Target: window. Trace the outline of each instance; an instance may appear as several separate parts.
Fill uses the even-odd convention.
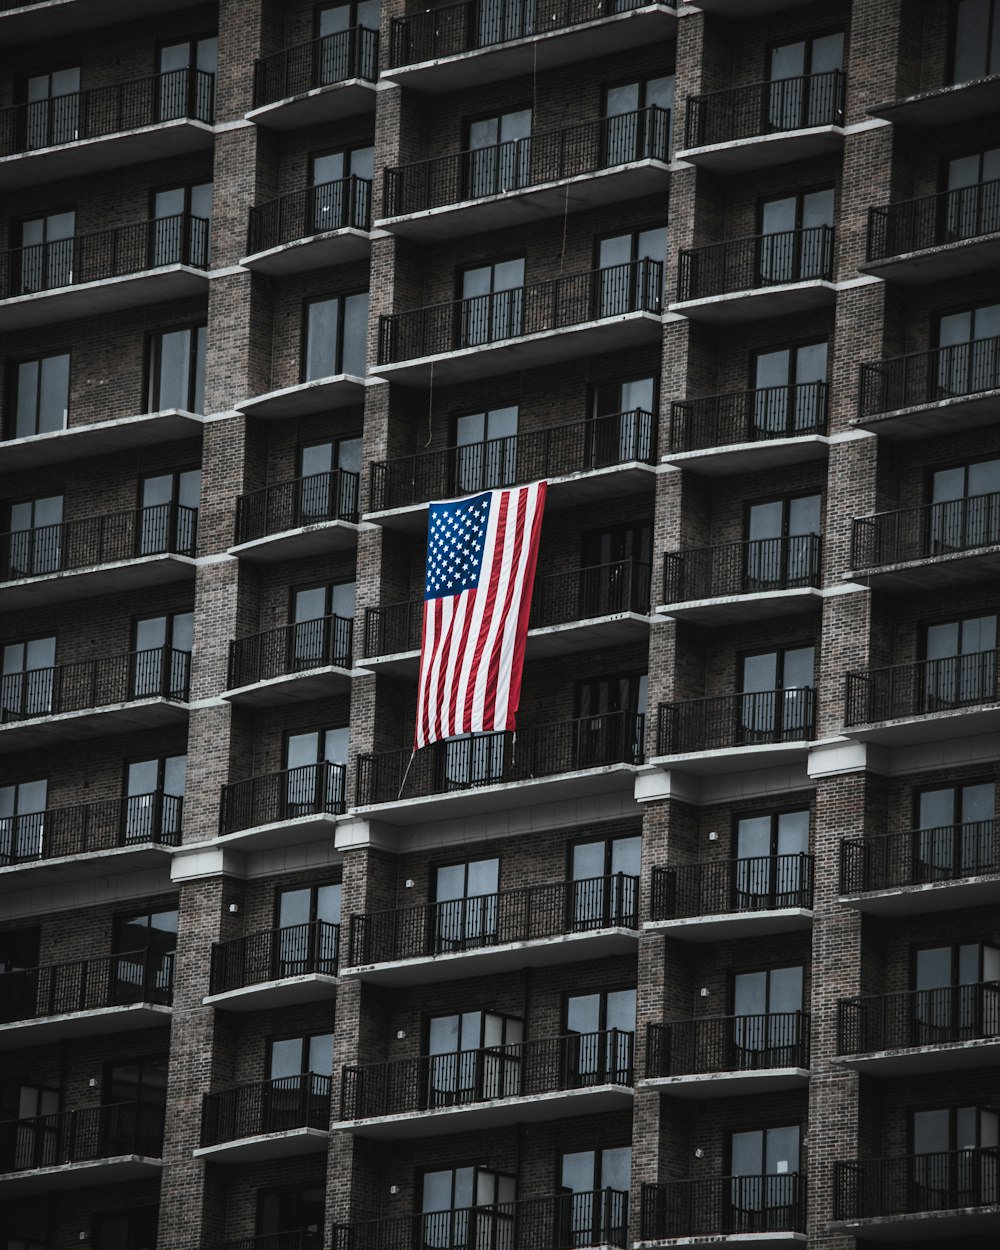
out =
[[[1000,384],[1000,304],[970,309],[941,316],[938,323],[938,384],[940,397],[944,398],[997,388]]]
[[[621,1146],[564,1153],[561,1158],[560,1181],[566,1204],[565,1245],[584,1247],[603,1245],[620,1246],[625,1244],[628,1220],[628,1202],[631,1177],[631,1147]]]
[[[647,159],[669,162],[671,153],[671,121],[674,102],[675,76],[667,75],[620,84],[606,89],[604,95],[604,116],[602,140],[602,164],[606,167]]]
[[[581,619],[585,619],[631,611],[646,612],[649,606],[648,600],[652,553],[652,527],[646,522],[594,530],[583,535],[581,545],[581,568],[578,611]]]
[[[137,555],[149,555],[175,551],[181,554],[193,555],[195,550],[201,479],[200,469],[191,469],[144,477],[141,484],[141,509]]]
[[[517,480],[517,444],[518,410],[516,405],[462,415],[455,418],[454,453],[452,491],[456,494],[469,494],[512,484]]]
[[[733,976],[732,996],[734,1056],[732,1065],[739,1070],[798,1067],[800,1063],[799,1047],[802,1039],[803,967],[798,965],[738,973]]]
[[[591,420],[588,431],[587,447],[584,468],[601,468],[633,461],[648,463],[652,461],[654,449],[656,400],[656,378],[644,377],[626,381],[607,383],[594,388]]]
[[[115,918],[114,953],[120,956],[113,962],[113,974],[116,978],[115,1001],[121,1003],[148,1001],[169,1001],[173,980],[174,953],[177,939],[178,911],[174,909],[123,914]]]
[[[631,988],[567,996],[565,1015],[568,1040],[567,1067],[576,1086],[589,1086],[613,1083],[632,1085],[636,1020],[636,990]]]
[[[432,1108],[517,1095],[520,1091],[524,1026],[522,1020],[490,1012],[472,1011],[431,1017],[427,1024],[427,1077],[426,1106]]]
[[[269,1087],[264,1098],[262,1132],[274,1132],[310,1124],[329,1124],[329,1103],[333,1065],[333,1032],[322,1032],[275,1039],[270,1042],[269,1069]]]
[[[752,388],[754,392],[750,439],[793,436],[822,430],[825,426],[826,408],[827,343],[825,341],[758,353],[754,361]]]
[[[467,164],[465,197],[469,199],[505,193],[529,185],[531,178],[531,150],[532,112],[529,108],[509,111],[470,122],[467,129]]]
[[[286,819],[334,810],[343,800],[343,768],[333,768],[329,765],[347,765],[349,729],[345,726],[290,734],[286,742]]]
[[[42,858],[43,853],[44,817],[47,800],[47,779],[0,785],[0,867]]]
[[[946,175],[945,219],[943,223],[943,235],[938,239],[941,243],[970,238],[1000,230],[1000,148],[991,148],[951,159],[947,162]]]
[[[148,411],[153,412],[174,409],[200,414],[204,412],[205,384],[206,326],[195,326],[156,333],[150,337],[149,361]]]
[[[1000,948],[982,943],[962,943],[953,945],[918,948],[914,953],[913,986],[915,990],[913,1016],[913,1045],[923,1045],[966,1040],[1000,1034],[1000,993],[995,986],[1000,980]]]
[[[993,846],[996,787],[991,781],[962,784],[918,791],[916,826],[912,851],[915,883],[951,879],[993,869]]]
[[[280,1233],[287,1234],[297,1232],[309,1234],[321,1239],[324,1225],[324,1189],[322,1185],[288,1185],[279,1187],[259,1190],[257,1196],[256,1232],[258,1237],[268,1237]]]
[[[199,39],[182,41],[161,47],[159,54],[159,121],[167,121],[191,115],[199,120],[208,122],[212,120],[213,111],[214,78],[217,68],[217,37],[207,36]]]
[[[809,737],[813,731],[813,689],[814,647],[809,645],[782,648],[745,656],[741,660],[741,744],[752,744],[756,742],[791,741]]]
[[[746,521],[747,540],[744,573],[744,593],[757,593],[816,585],[819,577],[822,498],[818,493],[750,504],[747,510]]]
[[[106,1065],[104,1080],[104,1104],[132,1103],[139,1106],[163,1110],[166,1103],[168,1061],[166,1055]]]
[[[174,264],[186,264],[206,268],[209,260],[213,184],[208,182],[158,191],[153,194],[153,222],[151,231],[149,264],[151,268]]]
[[[1000,0],[959,0],[953,7],[954,23],[951,84],[959,84],[972,81],[1000,71]]]
[[[741,817],[737,820],[735,834],[735,857],[737,861],[734,882],[735,896],[731,903],[735,911],[755,911],[789,907],[807,907],[810,901],[808,855],[809,837],[809,810],[798,810]]]
[[[822,125],[836,125],[842,122],[839,72],[843,66],[844,37],[842,31],[776,45],[770,51],[768,107],[768,125],[773,130],[789,130]]]
[[[1000,541],[1000,459],[989,459],[932,471],[930,478],[931,505],[928,516],[927,555],[936,555],[994,544]]]
[[[461,310],[458,347],[465,348],[518,336],[524,332],[524,296],[525,262],[523,257],[464,269],[460,274]]]
[[[572,883],[571,905],[572,929],[576,931],[622,926],[633,927],[636,922],[638,880],[641,862],[641,838],[636,835],[614,838],[575,843],[570,851],[570,875]]]
[[[47,1250],[47,1247],[42,1243],[31,1239],[27,1239],[16,1237],[11,1237],[6,1240],[4,1244],[5,1250]]]
[[[367,146],[314,156],[311,162],[310,195],[308,199],[308,218],[303,231],[305,235],[349,227],[364,230],[368,229],[369,211],[369,188],[351,180],[359,180],[371,184],[373,177],[373,147]]]
[[[777,284],[829,277],[832,263],[832,230],[834,206],[834,191],[833,187],[764,201],[760,210],[760,245],[759,285]]]
[[[24,133],[21,140],[25,149],[30,150],[76,141],[79,137],[80,89],[80,67],[69,67],[28,76],[24,88],[24,99],[27,106],[24,112]]]
[[[278,890],[276,901],[276,920],[279,931],[278,946],[278,965],[274,973],[277,979],[313,972],[335,975],[337,970],[337,935],[334,927],[339,925],[341,913],[341,886],[337,882]]]
[[[95,1250],[156,1250],[158,1209],[154,1206],[137,1208],[130,1211],[98,1215],[94,1220],[92,1241]]]
[[[424,1172],[421,1182],[421,1246],[426,1250],[465,1250],[470,1246],[507,1247],[513,1244],[516,1183],[514,1177],[480,1167],[471,1166]]]
[[[487,858],[437,867],[435,875],[435,908],[434,954],[491,944],[497,940],[499,859]]]
[[[70,285],[74,282],[75,225],[75,211],[69,210],[23,220],[20,224],[20,282],[17,294],[28,294]]]
[[[576,763],[577,768],[588,768],[616,762],[635,763],[642,759],[644,748],[645,720],[647,705],[647,679],[645,674],[626,674],[578,682],[575,694],[577,724]]]
[[[178,699],[187,698],[190,667],[190,657],[193,646],[193,612],[180,612],[136,619],[134,627],[132,694],[134,698],[160,697]]]
[[[361,75],[372,78],[378,73],[374,64],[356,63],[355,52],[358,42],[349,32],[358,27],[377,32],[380,24],[380,0],[352,0],[347,3],[320,6],[317,10],[318,62],[316,68],[316,83],[320,86],[338,82]],[[368,46],[361,42],[360,46],[368,56]]]
[[[38,977],[35,971],[39,966],[40,932],[37,928],[0,932],[0,1021],[12,1021],[36,1015],[38,985]]]
[[[2,664],[3,668],[0,689],[0,719],[6,721],[47,715],[53,711],[53,696],[56,643],[55,635],[27,640],[10,642],[3,646]]]
[[[7,576],[10,580],[56,572],[61,568],[64,536],[63,527],[63,495],[52,495],[18,502],[10,505],[7,562]]]
[[[597,317],[608,317],[641,310],[659,312],[662,305],[664,270],[668,237],[666,227],[657,227],[603,238],[598,244]]]
[[[286,671],[301,671],[325,664],[335,664],[350,668],[352,631],[350,626],[355,614],[355,583],[351,581],[296,589],[292,596],[292,621],[290,662]]]
[[[176,755],[128,762],[125,767],[125,789],[126,793],[123,837],[124,845],[161,841],[170,844],[177,843],[180,835],[186,768],[186,755]]]
[[[305,341],[302,382],[342,375],[364,377],[366,372],[366,344],[368,309],[368,292],[329,297],[308,301],[305,306]]]
[[[800,1129],[797,1124],[773,1127],[732,1132],[729,1139],[732,1221],[733,1232],[756,1233],[798,1228],[798,1175],[800,1168]]]
[[[58,1090],[10,1082],[0,1085],[0,1123],[4,1124],[0,1137],[0,1172],[11,1172],[56,1165],[58,1161],[59,1133],[58,1115],[60,1098]]]
[[[14,429],[7,436],[18,438],[61,431],[68,425],[70,355],[65,353],[20,362],[15,366],[13,408],[15,415]]]
[[[998,1110],[990,1107],[967,1105],[915,1110],[911,1114],[913,1173],[911,1180],[914,1191],[909,1209],[916,1211],[968,1207],[996,1203],[1000,1197],[996,1169],[993,1165],[1000,1139]]]
[[[359,436],[306,444],[299,448],[299,487],[297,524],[303,525],[332,520],[356,521],[358,517],[362,442]]]
[[[997,616],[992,614],[976,617],[969,617],[928,625],[925,630],[925,657],[922,696],[922,711],[931,712],[993,700],[996,696]]]
[[[0,974],[30,970],[38,967],[40,944],[40,931],[36,929],[22,929],[20,930],[8,930],[0,933]]]

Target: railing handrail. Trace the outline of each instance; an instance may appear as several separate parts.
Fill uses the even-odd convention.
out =
[[[349,184],[356,184],[371,187],[373,179],[369,178],[363,178],[355,174],[350,174],[337,179],[332,179],[322,183],[317,183],[291,191],[253,205],[250,209],[251,213],[262,211],[312,193],[321,192],[331,187]]]
[[[798,543],[819,545],[822,541],[822,534],[809,534],[793,535],[785,534],[755,539],[740,539],[717,543],[684,548],[664,553],[665,558],[682,558],[701,554],[742,549],[774,544],[787,545]]]
[[[151,217],[100,230],[75,234],[63,238],[22,245],[0,251],[0,266],[9,258],[16,258],[22,254],[65,250],[69,244],[75,245],[101,239],[110,239],[158,226],[164,227],[169,223],[196,222],[208,228],[212,220],[190,212],[182,212],[161,217]],[[168,264],[184,263],[200,268],[207,268],[207,258],[203,265],[189,257],[185,260],[164,262]],[[145,268],[155,268],[159,265],[147,264]],[[82,282],[88,279],[77,279]]]
[[[975,652],[967,652],[950,656],[931,658],[892,665],[880,666],[857,670],[848,670],[847,677],[863,680],[870,680],[882,674],[888,674],[920,669],[935,665],[955,664],[989,655],[1000,657],[1000,646]]]
[[[767,79],[760,79],[753,82],[720,89],[687,97],[688,103],[694,101],[700,103],[718,101],[743,94],[758,94],[761,89],[795,83],[804,83],[821,78],[845,78],[844,70],[834,69],[786,77]]]
[[[326,233],[349,228],[369,230],[371,221],[372,179],[351,174],[341,178],[297,189],[252,206],[249,210],[246,247],[248,256],[299,239],[314,238]],[[329,213],[331,220],[321,222],[317,220],[319,215]]]
[[[322,920],[313,920],[292,925],[276,926],[215,943],[212,947],[210,981],[212,994],[223,993],[266,981],[277,980],[320,972],[337,975],[341,924]]]
[[[873,1005],[878,1002],[910,1000],[922,995],[938,994],[961,997],[963,993],[980,990],[991,989],[1000,992],[1000,980],[981,980],[944,986],[935,986],[871,994],[851,995],[838,999],[838,1004],[847,1004],[860,1006]]]
[[[229,688],[267,679],[259,673],[264,667],[268,642],[279,642],[281,654],[269,675],[273,676],[298,672],[328,664],[351,666],[353,642],[354,618],[330,613],[323,616],[285,624],[230,640],[228,683]],[[320,653],[306,657],[288,656],[289,642],[303,636],[311,638],[317,632],[322,636],[322,648],[313,648]],[[241,671],[242,666],[249,666],[256,676]],[[309,663],[300,663],[301,658]]]
[[[1000,503],[1000,491],[990,491],[977,494],[965,495],[958,498],[938,501],[906,508],[889,510],[853,518],[855,524],[864,522],[873,523],[895,517],[914,516],[930,512],[935,509],[962,507],[980,500],[992,499]]]
[[[225,783],[222,787],[219,820],[222,833],[236,832],[259,825],[282,821],[306,814],[342,814],[346,809],[346,764],[327,761],[319,761]],[[297,783],[306,783],[301,790],[297,789]]]
[[[991,346],[994,350],[1000,348],[1000,335],[980,338],[975,338],[929,348],[874,360],[860,362],[860,369],[876,369],[922,359],[926,359],[950,352],[956,352],[965,349]]]
[[[808,227],[797,227],[792,229],[772,232],[761,232],[731,237],[719,242],[680,250],[680,256],[691,256],[734,248],[742,244],[753,243],[766,239],[776,239],[800,236],[807,234],[824,232],[833,237],[835,226],[826,224]]]
[[[175,961],[174,952],[146,950],[124,952],[0,973],[0,1020],[8,1023],[119,1006],[130,1006],[141,1003],[169,1006],[172,1002]],[[129,968],[141,969],[138,975],[121,976]]]
[[[336,85],[357,78],[374,82],[378,74],[379,29],[359,24],[341,31],[336,31],[287,46],[254,61],[253,107],[258,108],[317,89]],[[347,49],[347,63],[344,67],[345,73],[335,77],[324,78],[322,53],[331,47]]]
[[[0,867],[69,855],[143,844],[178,845],[180,841],[180,826],[183,798],[157,790],[142,794],[120,796],[88,803],[46,808],[38,812],[19,813],[0,818]],[[138,838],[131,836],[129,826],[130,808],[139,809],[143,803],[154,808],[173,808],[175,829],[163,829],[162,810],[156,820],[134,821],[141,833],[149,829],[149,836]],[[104,827],[113,830],[113,838],[90,840],[91,824],[100,824],[100,816],[107,812],[111,818]],[[37,836],[30,850],[23,850],[19,831],[26,828]],[[71,829],[73,835],[68,837],[60,828],[63,823]]]
[[[56,531],[65,531],[69,529],[91,525],[105,526],[121,518],[140,518],[144,515],[162,510],[176,511],[177,515],[185,515],[197,518],[200,508],[169,502],[148,505],[106,513],[89,514],[84,516],[40,526],[27,527],[23,529],[0,532],[0,543],[22,534],[40,534]]]
[[[990,179],[972,184],[868,208],[868,223],[866,261],[870,263],[911,252],[995,233],[1000,225],[997,214],[1000,209],[1000,180]],[[957,221],[949,222],[946,216],[953,205],[958,207],[960,215]],[[983,222],[981,214],[985,208],[987,220]],[[971,204],[973,220],[968,219]]]
[[[806,1175],[796,1171],[742,1175],[717,1175],[694,1178],[676,1178],[641,1185],[641,1235],[643,1240],[654,1241],[667,1237],[773,1233],[779,1230],[804,1232],[806,1227]]]

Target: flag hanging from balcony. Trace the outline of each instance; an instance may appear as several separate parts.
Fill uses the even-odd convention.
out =
[[[430,505],[419,681],[414,749],[463,733],[513,729],[519,700],[528,621],[547,482],[522,487],[493,490],[461,500]]]

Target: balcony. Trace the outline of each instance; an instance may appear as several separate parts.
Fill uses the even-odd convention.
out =
[[[852,578],[874,587],[908,592],[957,586],[995,576],[1000,564],[1000,494],[995,493],[962,498],[853,520]]]
[[[1000,827],[991,820],[844,840],[841,844],[840,875],[841,902],[855,909],[878,916],[911,915],[1000,903]]]
[[[0,581],[4,611],[34,609],[59,603],[194,579],[198,511],[175,504],[162,504],[115,513],[105,514],[0,535]]]
[[[628,1192],[609,1189],[573,1193],[565,1192],[538,1198],[370,1221],[352,1225],[334,1224],[331,1250],[379,1250],[390,1247],[502,1247],[506,1250],[537,1250],[541,1247],[599,1248],[603,1250],[624,1250],[628,1245]]]
[[[654,867],[652,879],[651,920],[643,927],[664,931],[672,938],[692,942],[709,942],[806,930],[811,926],[813,898],[813,857],[804,853],[727,859],[668,868]]]
[[[659,342],[662,334],[663,263],[658,261],[641,260],[395,314],[379,316],[378,373],[381,379],[415,387],[451,384],[538,367]]]
[[[892,747],[993,731],[1000,725],[1000,691],[997,680],[997,652],[984,651],[848,673],[845,726],[848,736]]]
[[[403,238],[438,241],[593,209],[656,193],[665,194],[669,183],[669,144],[671,117],[669,110],[653,107],[557,130],[538,132],[520,139],[385,170],[384,215],[377,226]]]
[[[869,1242],[905,1243],[933,1237],[952,1245],[952,1238],[995,1236],[1000,1228],[1000,1151],[996,1146],[911,1155],[835,1162],[833,1166],[834,1194],[834,1221],[828,1226],[833,1233],[845,1232]]]
[[[331,616],[293,623],[230,642],[228,685],[223,697],[230,703],[251,706],[275,706],[350,690],[354,619]]]
[[[209,221],[186,213],[0,252],[0,332],[34,327],[199,295],[208,295]]]
[[[619,874],[578,881],[565,881],[454,900],[419,905],[350,917],[350,967],[342,969],[342,975],[389,986],[435,983],[530,967],[550,967],[624,953],[636,953],[638,936],[638,878]]]
[[[256,850],[314,841],[332,841],[336,817],[346,812],[346,768],[344,764],[318,763],[257,776],[222,787],[220,819],[220,837],[229,845]]]
[[[841,70],[761,82],[687,99],[684,151],[677,153],[677,159],[717,173],[737,174],[841,151],[844,142],[843,111],[845,80]]]
[[[129,733],[185,721],[190,677],[190,653],[163,647],[3,675],[0,679],[0,753],[73,742],[99,735]]]
[[[735,750],[746,752],[741,762],[731,757],[725,762],[733,768],[757,768],[806,757],[808,742],[815,737],[815,689],[807,687],[784,690],[756,691],[662,704],[658,708],[657,753],[660,757],[683,756],[685,771],[718,770],[720,754],[727,756]]]
[[[378,72],[378,31],[358,26],[290,47],[255,62],[253,106],[246,119],[266,128],[284,131],[335,121],[375,111],[375,82]]]
[[[213,141],[215,75],[185,67],[130,82],[0,108],[0,187],[7,191],[211,149]]]
[[[984,429],[1000,398],[1000,337],[975,340],[890,359],[862,364],[860,370],[860,415],[851,424],[891,438],[907,439],[950,434],[968,429]]]
[[[168,1026],[173,989],[174,961],[173,953],[135,951],[68,963],[0,973],[0,1050],[10,1050],[57,1041]]]
[[[195,1150],[195,1156],[222,1163],[242,1163],[322,1152],[327,1148],[331,1109],[331,1077],[320,1074],[305,1073],[244,1086],[204,1096],[200,1148]]]
[[[645,716],[622,711],[498,732],[440,742],[411,756],[411,748],[358,756],[355,800],[358,808],[372,808],[371,815],[390,825],[484,814],[504,808],[633,790],[636,766],[644,759]]]
[[[766,1095],[780,1090],[803,1088],[808,1084],[810,1014],[799,1011],[750,1015],[708,1017],[647,1026],[646,1074],[642,1085],[657,1088],[676,1098],[706,1100],[748,1094]]]
[[[363,405],[365,398],[366,378],[353,374],[341,373],[326,377],[314,379],[247,398],[235,404],[236,410],[248,417],[270,420],[327,413],[331,411]]]
[[[534,582],[526,652],[529,660],[584,651],[600,646],[624,645],[648,637],[650,566],[626,560],[538,578]],[[416,677],[418,668],[424,601],[420,599],[404,603],[365,609],[366,665],[385,671]]]
[[[923,284],[963,275],[977,273],[1000,262],[1000,181],[991,181],[869,210],[867,258],[863,271],[907,285]]]
[[[838,1001],[836,1064],[871,1075],[894,1077],[993,1066],[1000,1051],[1000,982],[991,981],[844,999]]]
[[[247,254],[240,263],[254,272],[275,276],[311,271],[320,267],[341,264],[368,257],[370,251],[371,201],[371,180],[351,177],[302,189],[250,209]]]
[[[320,921],[267,930],[213,945],[209,996],[203,999],[204,1004],[236,1012],[243,1012],[277,1008],[334,998],[338,966],[339,926]]]
[[[917,128],[925,127],[933,128],[990,116],[1000,108],[1000,74],[964,82],[939,86],[869,107],[868,113],[902,126]]]
[[[664,606],[657,610],[672,617],[706,625],[728,625],[799,613],[820,608],[822,538],[811,534],[736,542],[664,554]]]
[[[164,1113],[162,1107],[127,1101],[0,1123],[0,1200],[98,1185],[155,1177],[160,1169],[164,1130]]]
[[[666,462],[705,476],[718,477],[786,466],[825,457],[828,390],[826,381],[751,390],[671,402],[668,454],[663,457]]]
[[[252,561],[270,563],[354,548],[357,541],[359,514],[359,474],[345,470],[335,470],[272,485],[237,498],[235,538],[231,553]]]
[[[553,68],[673,38],[677,26],[674,0],[649,3],[644,0],[557,0],[542,13],[525,0],[499,5],[479,6],[471,0],[393,18],[389,67],[385,76],[402,85],[433,94],[456,91],[520,75],[547,71]]]
[[[632,1098],[634,1033],[607,1030],[590,1034],[571,1034],[479,1049],[410,1058],[343,1069],[340,1122],[337,1126],[358,1135],[381,1140],[407,1139],[456,1132],[484,1130],[511,1123],[540,1122],[631,1107]]]
[[[641,1194],[641,1245],[676,1244],[716,1244],[720,1242],[746,1243],[766,1250],[806,1244],[806,1179],[797,1173],[783,1173],[680,1180],[657,1184],[643,1184]]]
[[[656,415],[640,408],[626,412],[522,432],[515,435],[378,462],[371,464],[369,518],[389,527],[417,532],[427,530],[427,516],[423,506],[429,501],[465,495],[474,490],[548,480],[547,509],[606,500],[613,497],[653,490],[656,453]]]
[[[695,320],[717,325],[736,325],[762,318],[791,315],[834,306],[836,295],[833,279],[834,230],[830,225],[750,236],[680,252],[678,300],[669,310]]]
[[[0,889],[5,875],[30,869],[47,884],[52,884],[159,867],[169,863],[170,848],[180,844],[183,799],[159,791],[32,813],[0,817]]]
[[[198,0],[0,0],[0,34],[5,43],[20,44],[43,40],[126,21],[134,21],[155,14],[191,7]]]
[[[180,410],[174,409],[70,426],[59,430],[25,436],[0,439],[0,452],[6,472],[13,473],[100,456],[112,455],[116,452],[201,437],[203,420],[201,416]]]

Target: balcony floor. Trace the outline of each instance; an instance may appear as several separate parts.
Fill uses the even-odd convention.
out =
[[[933,128],[992,114],[1000,110],[1000,74],[966,83],[941,87],[870,107],[867,111],[872,116],[879,117],[898,125]]]
[[[183,265],[173,265],[139,273],[14,297],[0,301],[0,332],[30,328],[130,309],[140,309],[152,304],[208,294],[209,275],[202,270]]]
[[[856,570],[844,575],[849,580],[876,589],[885,589],[902,592],[917,592],[929,589],[942,589],[995,579],[1000,569],[1000,548],[991,546],[927,557],[900,563]]]
[[[96,708],[7,722],[0,726],[0,755],[44,747],[54,749],[64,744],[106,736],[126,735],[182,723],[187,720],[189,709],[186,703],[159,698],[152,698],[127,702]]]
[[[350,688],[353,670],[332,666],[326,666],[297,673],[283,675],[243,686],[226,690],[222,696],[225,701],[237,706],[260,707],[270,707],[281,706],[325,696],[346,693]]]
[[[248,398],[236,404],[236,410],[248,417],[275,419],[307,415],[361,405],[364,401],[366,381],[362,378],[347,373],[330,377],[317,379]]]
[[[799,437],[757,441],[750,443],[721,445],[717,447],[681,452],[667,452],[661,458],[662,462],[705,477],[718,478],[785,467],[796,464],[827,459],[830,441],[826,436],[806,435]]]
[[[701,916],[643,922],[643,931],[658,932],[673,939],[690,943],[709,943],[724,940],[734,940],[809,930],[813,920],[813,911],[803,908],[783,908],[771,910],[710,914]]]
[[[659,606],[655,609],[657,618],[682,620],[710,627],[720,627],[797,615],[820,610],[824,596],[819,588],[796,589],[717,597],[709,599],[691,600]]]
[[[721,1098],[757,1095],[766,1096],[775,1092],[808,1087],[809,1070],[801,1068],[780,1068],[755,1071],[738,1071],[645,1078],[638,1083],[639,1090],[653,1090],[669,1096],[689,1101],[707,1101]]]
[[[865,417],[854,418],[850,423],[853,427],[870,431],[886,438],[906,440],[951,434],[966,430],[984,427],[994,417],[1000,397],[1000,390],[993,390],[973,395],[957,397]]]
[[[900,747],[946,739],[951,740],[984,733],[995,733],[1000,727],[1000,706],[974,706],[885,721],[868,725],[845,728],[842,732],[846,738],[893,747]]]
[[[836,302],[837,288],[832,282],[817,279],[704,297],[670,304],[668,312],[708,324],[724,326],[734,326],[761,319],[793,315],[815,310],[832,307]]]
[[[74,426],[60,431],[0,441],[0,450],[5,472],[13,473],[59,463],[73,462],[92,457],[110,455],[115,452],[200,437],[204,423],[200,416],[178,410],[166,410],[161,412]]]
[[[833,125],[786,131],[686,149],[677,152],[674,159],[716,173],[731,175],[743,174],[797,161],[839,153],[844,147],[844,129]],[[741,12],[749,15],[749,6],[744,3]]]
[[[25,1048],[57,1041],[94,1037],[159,1027],[166,1028],[170,1023],[172,1008],[157,1004],[141,1003],[109,1007],[0,1024],[0,1051]]]
[[[1000,232],[869,262],[858,267],[860,271],[886,280],[909,286],[931,283],[954,277],[971,275],[997,266],[1000,262]]]
[[[312,1128],[299,1128],[280,1132],[256,1135],[193,1150],[193,1157],[224,1164],[242,1164],[264,1160],[294,1157],[325,1152],[328,1146],[329,1131]]]
[[[809,755],[811,744],[808,740],[793,742],[740,746],[656,756],[650,759],[650,765],[667,771],[675,769],[679,771],[696,775],[714,775],[804,764]]]
[[[888,917],[923,914],[1000,904],[1000,877],[981,876],[952,881],[944,881],[913,885],[849,895],[839,895],[839,902],[847,908],[876,916]]]
[[[267,823],[226,834],[220,834],[204,843],[190,844],[192,849],[213,846],[249,851],[269,850],[287,845],[333,841],[338,817],[329,813],[319,813],[310,815]]]
[[[108,1158],[68,1163],[0,1176],[0,1202],[34,1194],[41,1196],[51,1192],[57,1192],[152,1178],[159,1174],[162,1168],[162,1160],[136,1155],[122,1155]]]
[[[271,276],[284,276],[347,263],[367,258],[370,254],[371,236],[366,232],[351,227],[301,238],[246,256],[238,264],[251,271]]]
[[[740,19],[764,15],[800,6],[802,0],[689,0],[691,6],[704,12],[730,18]]]
[[[960,1247],[964,1238],[996,1236],[1000,1233],[1000,1204],[989,1207],[974,1207],[955,1210],[935,1211],[851,1220],[831,1220],[827,1225],[828,1232],[861,1238],[866,1242],[908,1244],[933,1239]]]
[[[229,554],[250,561],[262,563],[273,563],[331,552],[351,550],[357,545],[359,526],[351,522],[341,521],[329,521],[295,528],[234,545],[227,550]]]
[[[37,41],[105,26],[124,21],[135,21],[153,15],[194,6],[199,0],[49,0],[49,3],[37,3],[13,9],[0,16],[0,37],[4,44],[17,44]]]
[[[638,1241],[634,1243],[635,1250],[654,1250],[661,1247],[704,1247],[724,1245],[747,1247],[751,1250],[785,1250],[790,1247],[807,1246],[807,1237],[805,1233],[789,1231],[785,1232],[735,1234],[720,1234],[659,1239],[647,1241]]]
[[[631,1087],[607,1085],[597,1087],[499,1099],[425,1111],[413,1111],[374,1118],[335,1122],[333,1127],[373,1140],[408,1140],[460,1132],[480,1132],[515,1123],[537,1123],[579,1116],[594,1115],[631,1107],[634,1092]]]
[[[309,1003],[332,1000],[336,997],[337,977],[324,974],[313,973],[264,982],[204,997],[201,1004],[234,1013],[244,1013],[277,1009]]]
[[[30,609],[105,595],[128,592],[190,580],[195,576],[196,563],[192,557],[169,554],[162,554],[100,565],[77,570],[70,570],[7,582],[0,585],[0,613]]]
[[[109,877],[161,869],[167,876],[173,848],[156,842],[133,845],[32,861],[0,868],[0,895],[9,889],[41,886],[50,887],[100,877]]]
[[[1000,1036],[929,1046],[914,1046],[846,1056],[835,1056],[830,1060],[835,1066],[874,1076],[894,1077],[991,1067],[995,1068],[1000,1054]]]
[[[308,126],[338,121],[374,111],[376,85],[363,79],[356,78],[318,88],[258,107],[245,114],[245,120],[267,129],[282,131],[288,131]]]
[[[650,4],[640,9],[514,41],[382,71],[380,82],[388,81],[429,94],[452,92],[522,75],[545,72],[553,68],[633,48],[645,48],[650,44],[675,37],[677,16],[675,10],[659,4]]]

